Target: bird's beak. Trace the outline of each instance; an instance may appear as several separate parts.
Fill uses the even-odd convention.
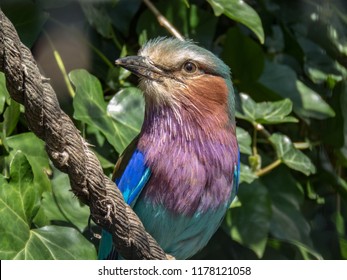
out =
[[[115,61],[115,64],[120,66],[128,70],[133,73],[139,77],[143,77],[152,80],[161,81],[162,77],[165,76],[165,72],[161,69],[156,66],[149,58],[141,56],[127,56],[129,57],[120,58]]]

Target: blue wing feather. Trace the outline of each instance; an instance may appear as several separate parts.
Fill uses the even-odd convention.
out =
[[[142,152],[136,149],[133,153],[123,173],[119,178],[115,178],[115,182],[122,193],[126,203],[132,206],[136,203],[136,201],[142,190],[148,181],[151,174],[150,169],[146,166],[145,162],[145,158]],[[98,259],[108,259],[112,251],[112,238],[111,234],[104,230],[102,230],[102,237],[99,248],[99,252]]]
[[[125,201],[130,205],[134,204],[141,191],[147,182],[150,176],[150,172],[149,168],[145,164],[145,159],[143,153],[136,149],[133,154],[124,172],[120,178],[116,178],[115,181],[123,195]]]

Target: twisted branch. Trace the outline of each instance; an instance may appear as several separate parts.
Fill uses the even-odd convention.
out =
[[[168,257],[151,236],[145,230],[140,220],[128,205],[124,203],[122,195],[113,182],[105,176],[98,160],[78,131],[69,117],[61,109],[54,91],[50,84],[48,79],[41,75],[29,49],[22,44],[13,25],[0,9],[0,71],[4,72],[8,90],[12,98],[25,106],[25,115],[30,129],[40,138],[46,142],[46,150],[54,165],[60,170],[68,174],[74,194],[84,203],[90,207],[91,215],[94,222],[111,233],[113,237],[113,242],[118,252],[126,259],[167,259]]]

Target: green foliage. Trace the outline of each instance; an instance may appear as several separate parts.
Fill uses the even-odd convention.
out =
[[[14,156],[10,164],[10,175],[8,180],[2,175],[0,175],[0,181],[1,185],[0,192],[0,213],[1,211],[0,230],[1,237],[0,244],[1,248],[0,255],[0,259],[76,259],[95,258],[96,254],[93,245],[86,240],[81,233],[73,228],[65,228],[52,225],[48,225],[40,228],[31,228],[34,218],[40,206],[40,199],[39,186],[35,184],[33,171],[31,166],[25,155],[18,150]]]
[[[257,36],[261,43],[264,43],[264,33],[261,20],[259,16],[256,11],[243,0],[207,0],[211,5],[213,9],[216,16],[221,16],[219,15],[224,14],[230,18],[234,20],[243,24],[252,30]]]
[[[311,173],[315,173],[315,168],[310,159],[303,153],[294,147],[291,141],[288,137],[283,135],[279,133],[274,133],[269,139],[274,146],[276,151],[277,157],[285,164],[292,169],[302,172],[306,175],[310,175]]]
[[[267,188],[257,180],[240,188],[238,195],[239,200],[241,201],[242,207],[238,207],[228,212],[225,221],[225,231],[229,233],[232,238],[239,243],[252,249],[259,258],[263,257],[264,250],[266,246],[272,213],[271,208],[271,204]],[[247,228],[243,225],[245,220],[247,220]],[[248,231],[254,232],[249,235]]]
[[[43,193],[42,200],[42,210],[44,215],[40,215],[51,221],[59,221],[60,224],[64,223],[73,225],[74,228],[78,229],[82,234],[86,227],[86,222],[89,217],[89,208],[86,206],[82,206],[77,199],[76,200],[70,190],[69,179],[67,175],[55,169],[54,170],[54,176],[52,180],[52,191]],[[40,216],[35,219],[36,224],[46,222],[39,220]]]
[[[273,124],[289,122],[297,122],[297,119],[291,116],[287,116],[292,112],[292,103],[289,99],[285,99],[280,101],[274,102],[265,102],[257,103],[252,100],[248,95],[244,94],[240,94],[243,114],[237,114],[237,118],[244,119],[252,123],[267,124]]]
[[[347,158],[347,23],[346,19],[347,5],[342,1],[287,1],[283,0],[231,1],[216,0],[196,1],[179,0],[173,1],[153,0],[153,4],[182,35],[195,41],[217,54],[230,66],[236,93],[237,135],[241,153],[241,182],[237,199],[233,202],[219,231],[206,247],[194,258],[239,259],[347,259],[347,180],[346,176]],[[15,25],[24,43],[32,49],[58,92],[63,108],[73,119],[98,156],[106,174],[110,175],[117,157],[140,130],[144,112],[144,100],[137,86],[137,80],[126,70],[113,66],[113,62],[116,58],[134,54],[148,38],[171,35],[160,25],[152,12],[139,0],[98,1],[2,0],[0,6]],[[71,192],[68,177],[52,167],[45,152],[44,143],[28,131],[22,106],[10,99],[6,89],[4,75],[0,72],[0,259],[96,259],[97,241],[88,237],[89,208],[81,205]],[[42,52],[53,60],[60,58],[58,72],[45,67],[48,63],[41,57]],[[69,52],[78,41],[82,57],[72,57]],[[68,64],[73,58],[77,65]],[[73,45],[64,40],[73,40]],[[86,57],[89,63],[82,63]]]
[[[136,103],[141,97],[139,93],[136,95],[139,90],[135,88],[127,88],[124,93],[121,92],[116,95],[117,97],[115,106],[112,114],[108,114],[107,109],[107,104],[104,99],[101,85],[98,79],[84,70],[75,70],[70,72],[69,76],[76,89],[76,95],[73,100],[74,112],[74,118],[86,124],[99,131],[105,136],[107,140],[115,149],[119,154],[123,151],[134,137],[139,133],[142,120],[140,117],[136,118],[136,114],[141,114],[141,111],[134,107],[127,118],[123,115],[127,113],[128,105],[127,103],[130,97],[132,103]],[[127,93],[130,95],[126,98],[122,97]],[[116,110],[122,110],[119,112]]]

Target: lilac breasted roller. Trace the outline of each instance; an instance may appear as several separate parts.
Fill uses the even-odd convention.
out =
[[[178,259],[187,259],[204,247],[220,225],[225,214],[237,191],[239,172],[239,150],[236,137],[234,93],[228,66],[214,54],[190,41],[182,41],[172,38],[159,38],[147,42],[136,56],[130,56],[116,60],[116,64],[129,70],[140,78],[139,86],[143,92],[145,101],[145,112],[144,121],[139,135],[132,142],[120,157],[116,165],[114,179],[126,201],[138,215],[147,231],[153,236],[166,253]],[[104,230],[99,250],[99,259],[119,258],[113,249],[111,235]]]

